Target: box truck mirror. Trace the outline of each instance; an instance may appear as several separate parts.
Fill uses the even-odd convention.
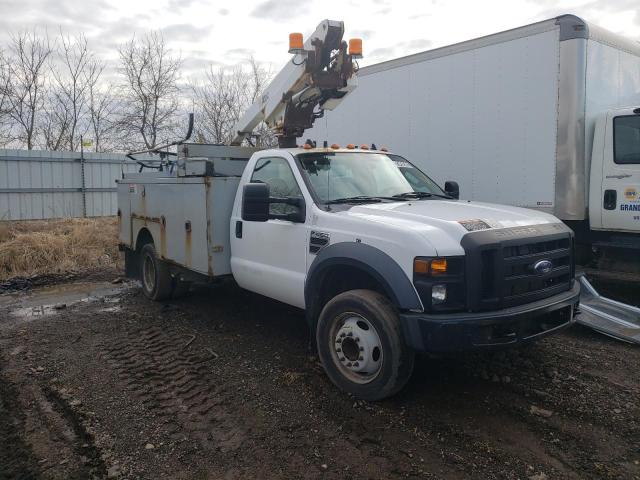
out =
[[[270,202],[269,193],[269,185],[265,183],[249,183],[243,186],[242,211],[242,219],[246,221],[264,222],[269,219],[269,206]]]
[[[444,189],[446,194],[454,198],[455,199],[459,199],[459,186],[457,182],[453,181],[446,181],[445,183],[445,187]]]

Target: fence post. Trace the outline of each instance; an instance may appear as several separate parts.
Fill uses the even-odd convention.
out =
[[[81,160],[81,186],[82,198],[83,218],[87,218],[86,197],[86,190],[85,167],[84,150],[83,141],[83,137],[81,134],[80,138],[81,154],[80,162]]]

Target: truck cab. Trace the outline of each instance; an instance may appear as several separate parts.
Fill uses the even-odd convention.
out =
[[[380,357],[408,358],[415,351],[438,353],[509,346],[529,341],[570,325],[580,290],[574,281],[573,237],[569,228],[550,214],[523,209],[459,200],[453,181],[446,192],[405,158],[381,150],[321,148],[267,150],[254,154],[248,162],[237,191],[230,224],[231,267],[235,281],[244,288],[304,309],[310,329],[315,335],[318,352],[333,381],[345,390],[370,399],[396,391],[398,384],[382,388],[375,378],[381,371]],[[356,339],[349,357],[341,345],[349,345],[351,335]],[[363,309],[368,294],[377,309]],[[394,341],[403,347],[391,347]]]
[[[591,161],[589,195],[589,217],[591,229],[616,232],[622,239],[624,234],[632,234],[626,237],[630,242],[634,237],[638,243],[637,234],[640,227],[640,108],[625,108],[606,111],[596,121]]]

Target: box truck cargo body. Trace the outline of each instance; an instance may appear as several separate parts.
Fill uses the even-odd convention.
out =
[[[365,67],[358,72],[359,88],[345,99],[339,110],[326,113],[325,119],[316,123],[308,137],[320,142],[384,145],[411,160],[442,184],[446,180],[457,180],[463,198],[540,209],[554,214],[575,229],[578,242],[640,249],[640,109],[640,44],[590,24],[573,15],[564,16],[465,42]]]

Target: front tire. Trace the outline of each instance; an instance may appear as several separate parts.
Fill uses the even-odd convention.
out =
[[[142,288],[145,295],[149,298],[155,301],[160,301],[169,298],[172,292],[172,279],[167,265],[158,257],[153,243],[147,243],[141,250],[141,274]]]
[[[320,314],[316,334],[318,353],[327,374],[336,386],[360,399],[371,401],[379,400],[394,395],[405,386],[411,375],[414,363],[414,353],[405,343],[402,335],[399,317],[394,307],[386,297],[374,291],[368,290],[351,290],[338,295],[328,302]]]

